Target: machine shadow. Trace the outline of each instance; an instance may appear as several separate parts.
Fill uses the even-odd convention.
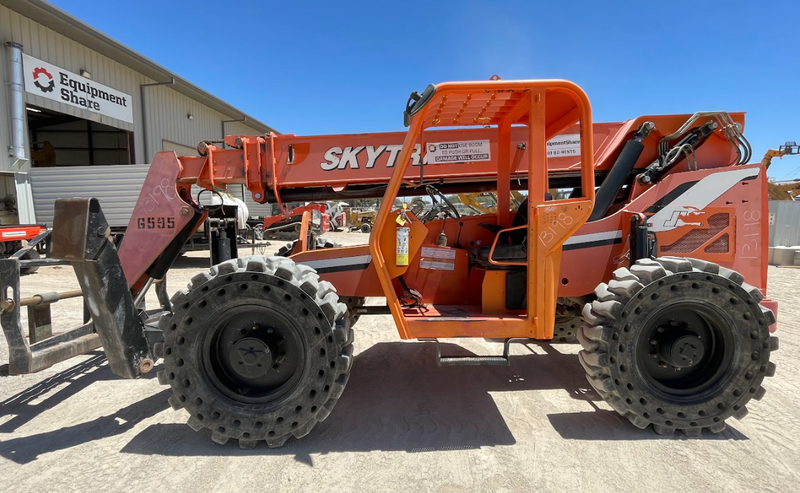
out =
[[[357,355],[346,391],[330,417],[301,440],[291,440],[282,448],[270,450],[264,446],[251,450],[240,450],[233,444],[223,447],[212,443],[207,430],[196,433],[183,424],[154,424],[143,430],[123,448],[123,452],[138,454],[189,455],[294,455],[299,461],[311,463],[310,454],[344,452],[389,451],[421,452],[443,450],[473,449],[516,444],[515,439],[490,394],[494,392],[563,389],[573,398],[593,403],[601,399],[587,383],[576,355],[561,353],[555,347],[545,344],[541,346],[547,354],[512,356],[512,366],[437,368],[435,361],[435,347],[431,344],[394,342],[378,344]],[[662,439],[650,430],[639,430],[613,412],[597,409],[593,412],[550,416],[554,427],[564,438],[633,440],[640,439]],[[450,354],[471,354],[457,346],[445,345],[443,352]],[[610,427],[614,432],[603,432],[600,427]]]
[[[600,409],[594,404],[601,399],[588,385],[575,355],[562,353],[548,344],[541,345],[547,354],[513,355],[510,367],[480,367],[436,368],[433,344],[394,342],[378,344],[357,355],[347,389],[331,416],[301,441],[290,440],[284,448],[271,450],[264,446],[251,450],[240,450],[235,445],[219,446],[211,442],[208,430],[197,434],[184,424],[152,424],[139,433],[121,449],[125,453],[185,456],[242,455],[294,455],[299,462],[311,463],[310,454],[352,451],[404,451],[410,453],[443,450],[473,449],[516,444],[515,439],[491,396],[492,392],[563,389],[573,398],[588,402],[596,411],[548,415],[553,428],[565,439],[596,440],[687,439],[657,436],[650,430],[639,430],[615,413]],[[127,432],[141,422],[168,408],[168,389],[91,421],[31,436],[0,441],[0,456],[20,464],[29,463],[40,455]],[[103,353],[90,353],[90,358],[50,377],[0,403],[0,417],[12,416],[0,425],[0,433],[11,433],[69,399],[80,399],[80,392],[95,382],[116,379],[107,366]],[[748,439],[730,426],[723,434],[703,434],[700,439]],[[444,345],[448,354],[472,354],[457,346]]]
[[[105,364],[106,360],[105,355],[101,352],[96,351],[89,353],[89,358],[71,367],[45,379],[11,397],[0,402],[0,418],[7,416],[14,416],[0,425],[0,433],[11,433],[43,413],[70,399],[95,382],[106,380],[111,380],[116,378]],[[41,397],[49,394],[55,389],[60,387],[58,391],[40,401]],[[15,378],[5,373],[3,377]]]
[[[521,390],[530,387],[533,380],[521,376],[531,374],[514,362],[511,367],[490,367],[436,368],[435,347],[431,344],[395,342],[378,344],[357,355],[346,390],[330,417],[300,441],[290,440],[283,448],[270,450],[264,446],[248,451],[239,450],[235,445],[221,447],[211,442],[208,430],[196,433],[184,425],[153,425],[145,429],[123,448],[123,452],[142,454],[212,455],[295,455],[301,461],[313,453],[378,450],[415,452],[478,448],[487,446],[512,445],[516,442],[488,391]]]
[[[730,425],[721,433],[712,433],[706,429],[699,437],[688,437],[679,432],[672,436],[664,436],[658,435],[650,428],[642,430],[637,428],[614,411],[596,409],[595,411],[572,413],[554,414],[548,415],[549,422],[562,438],[574,440],[703,440],[749,440],[748,437]]]
[[[174,261],[172,268],[183,269],[207,269],[211,268],[209,256],[194,257],[192,256],[181,255]]]
[[[42,454],[73,447],[85,443],[126,432],[142,420],[168,408],[167,399],[169,392],[165,390],[147,398],[120,409],[109,415],[100,417],[91,421],[35,435],[0,441],[0,456],[20,464],[31,462]],[[96,382],[118,379],[105,364],[106,360],[104,353],[93,352],[88,359],[56,374],[5,400],[0,403],[0,417],[13,416],[0,425],[0,433],[12,433],[24,425],[34,420],[42,414],[71,399],[80,400],[80,392]],[[152,378],[152,374],[145,377]]]

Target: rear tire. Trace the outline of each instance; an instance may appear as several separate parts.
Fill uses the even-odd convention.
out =
[[[40,253],[34,248],[30,248],[21,258],[21,260],[37,260],[41,258]],[[27,275],[32,274],[38,271],[39,267],[33,266],[35,267],[25,267],[20,269],[20,275]]]
[[[611,407],[642,430],[652,425],[656,433],[671,435],[678,429],[688,436],[697,436],[705,429],[715,432],[724,431],[728,417],[742,419],[747,413],[746,404],[752,399],[760,400],[764,396],[763,379],[775,374],[775,365],[769,361],[770,352],[778,348],[778,338],[770,336],[769,327],[775,320],[773,313],[759,304],[763,296],[759,290],[744,283],[742,275],[709,262],[691,259],[665,257],[654,260],[642,259],[629,269],[616,269],[612,282],[600,284],[595,291],[597,300],[584,306],[585,325],[578,332],[583,348],[578,355],[590,384]]]
[[[313,269],[282,258],[253,256],[226,261],[193,278],[187,289],[177,293],[172,297],[173,314],[162,318],[159,326],[166,338],[158,356],[164,357],[164,370],[158,373],[159,382],[170,385],[173,394],[168,401],[174,409],[185,408],[190,416],[187,424],[196,431],[205,428],[212,430],[212,440],[221,444],[235,438],[241,448],[253,448],[260,440],[272,447],[282,446],[290,436],[301,438],[329,415],[342,393],[349,377],[353,355],[352,336],[346,309],[330,283],[320,280]]]
[[[275,256],[282,257],[289,257],[293,252],[295,247],[299,240],[295,240],[282,246],[276,253]],[[337,242],[320,237],[317,237],[315,241],[316,241],[316,249],[329,248],[337,248],[343,246]]]
[[[361,307],[365,304],[365,297],[343,297],[339,299],[347,306],[347,311],[350,322],[350,327],[352,328],[360,318],[361,315],[357,313],[357,309]]]
[[[365,223],[361,225],[360,230],[361,232],[366,234],[371,232],[372,227],[369,223]]]
[[[294,241],[286,244],[277,250],[274,256],[283,257],[289,257],[292,253],[295,246],[298,240]]]
[[[555,322],[553,339],[552,342],[561,343],[578,343],[577,333],[583,324],[582,317],[578,316],[570,317],[556,318]]]

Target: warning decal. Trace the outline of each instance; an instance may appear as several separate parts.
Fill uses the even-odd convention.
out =
[[[421,252],[420,269],[439,270],[447,270],[451,271],[455,270],[455,264],[456,250],[451,248],[443,247],[422,247]]]
[[[439,261],[424,259],[420,260],[420,268],[424,269],[435,270],[447,270],[451,271],[455,270],[455,263],[450,261]]]
[[[447,248],[422,247],[421,252],[421,257],[426,258],[445,259],[449,259],[453,260],[456,256],[456,249]]]
[[[426,156],[427,162],[432,164],[449,163],[461,163],[479,161],[487,161],[491,160],[490,151],[490,142],[487,138],[486,140],[428,143]]]

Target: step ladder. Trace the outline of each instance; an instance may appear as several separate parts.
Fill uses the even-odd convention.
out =
[[[502,356],[442,356],[441,349],[441,345],[440,340],[433,338],[418,339],[424,342],[436,342],[436,355],[437,365],[441,367],[450,366],[476,366],[480,365],[491,366],[510,366],[510,361],[509,356],[511,343],[527,343],[532,340],[528,338],[509,338],[504,340],[504,348]]]

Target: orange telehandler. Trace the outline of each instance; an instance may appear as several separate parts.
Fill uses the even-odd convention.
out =
[[[797,200],[800,195],[800,180],[794,179],[795,180],[773,181],[768,181],[767,188],[769,199],[774,200]],[[790,141],[776,149],[768,149],[762,159],[761,163],[765,170],[768,170],[772,160],[775,157],[781,158],[787,155],[796,155],[800,154],[800,147],[795,141]]]
[[[97,200],[71,199],[57,201],[50,258],[38,262],[67,262],[73,265],[92,320],[79,328],[29,344],[20,323],[20,307],[28,306],[32,329],[49,320],[49,303],[72,293],[52,293],[19,298],[19,270],[27,261],[0,260],[3,329],[10,346],[10,372],[29,373],[102,345],[114,374],[131,379],[151,370],[160,358],[159,382],[171,387],[170,405],[188,412],[188,423],[194,430],[209,429],[215,443],[234,439],[245,449],[265,440],[271,448],[304,436],[329,415],[346,387],[353,359],[353,326],[360,316],[389,312],[402,338],[438,342],[439,338],[473,337],[505,340],[503,356],[436,356],[440,365],[509,364],[510,343],[553,340],[556,317],[570,317],[583,349],[578,356],[590,384],[607,403],[639,428],[651,426],[659,434],[720,432],[729,417],[743,418],[748,401],[764,396],[763,379],[774,374],[776,303],[765,298],[767,267],[766,176],[761,164],[747,164],[752,150],[742,134],[744,115],[719,112],[641,117],[621,123],[593,123],[588,96],[576,85],[564,80],[491,81],[432,84],[422,94],[412,93],[403,112],[408,132],[309,137],[282,135],[225,137],[229,149],[203,144],[199,156],[179,157],[169,151],[156,154],[123,242],[114,246]],[[320,248],[308,240],[308,212],[302,222],[299,246],[289,258],[253,256],[229,260],[195,276],[186,288],[168,298],[164,278],[183,243],[207,215],[191,192],[192,184],[212,191],[230,184],[245,184],[255,201],[278,203],[383,197],[367,246]],[[462,217],[445,194],[495,192],[496,212]],[[397,197],[427,194],[437,212],[423,222],[407,209],[392,207]],[[140,307],[144,295],[154,284],[161,306],[150,311]],[[522,191],[526,198],[515,211],[509,204],[512,190]],[[363,306],[367,296],[385,297],[386,306]],[[570,190],[554,198],[548,189]]]

